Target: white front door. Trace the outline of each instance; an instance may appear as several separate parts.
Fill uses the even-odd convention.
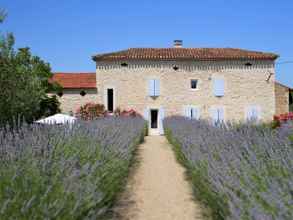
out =
[[[159,109],[150,109],[149,116],[150,116],[149,119],[149,134],[152,135],[160,135],[160,131],[159,128],[160,124],[159,115]]]

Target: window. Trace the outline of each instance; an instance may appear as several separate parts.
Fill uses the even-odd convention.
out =
[[[153,79],[149,80],[149,96],[152,97],[158,97],[160,94],[160,80],[156,79]]]
[[[175,65],[174,67],[173,65],[173,68],[176,72],[179,68],[179,67]]]
[[[122,68],[123,67],[127,67],[129,65],[126,63],[121,63]]]
[[[224,96],[224,80],[222,79],[214,79],[213,82],[213,86],[214,94],[216,97],[220,97]]]
[[[224,122],[224,108],[222,107],[212,107],[211,110],[211,117],[214,124],[220,123]]]
[[[197,89],[198,80],[194,79],[191,79],[190,83],[191,81],[191,89]]]
[[[81,96],[85,96],[86,94],[86,93],[83,89],[80,93]]]
[[[246,115],[246,120],[249,121],[259,121],[260,119],[260,107],[258,106],[249,106],[248,108],[247,106]]]
[[[197,119],[197,121],[200,117],[200,112],[198,107],[192,106],[185,106],[184,109],[184,116],[190,119]]]

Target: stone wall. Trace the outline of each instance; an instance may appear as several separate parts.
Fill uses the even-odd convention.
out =
[[[289,88],[281,84],[277,83],[275,85],[276,104],[276,115],[282,114],[284,113],[288,113],[289,111]]]
[[[184,105],[194,105],[199,107],[201,118],[210,119],[210,108],[214,106],[223,106],[225,111],[225,120],[243,121],[245,118],[246,108],[251,105],[256,105],[260,107],[261,113],[261,119],[264,121],[270,121],[275,113],[274,66],[274,61],[254,61],[247,65],[247,61],[205,62],[175,62],[171,61],[167,62],[137,62],[129,61],[127,67],[122,67],[120,62],[97,62],[97,88],[99,92],[97,96],[97,102],[106,104],[105,94],[106,88],[114,88],[115,92],[115,107],[119,107],[123,109],[128,109],[132,108],[143,114],[146,108],[156,108],[163,107],[165,111],[165,116],[174,115],[182,115]],[[155,99],[148,96],[148,80],[153,78],[160,79],[160,96]],[[225,81],[225,93],[224,97],[215,97],[213,93],[213,84],[212,82],[214,78],[223,78]],[[198,79],[198,89],[193,91],[190,87],[190,79]],[[179,69],[176,71],[172,68],[176,65]]]
[[[57,96],[61,104],[61,109],[63,113],[68,113],[72,112],[75,114],[77,110],[80,106],[85,104],[89,102],[93,102],[96,103],[98,98],[97,97],[97,90],[95,89],[63,89],[63,94],[61,97]],[[81,91],[85,91],[86,93],[86,95],[85,96],[81,96],[80,93]]]

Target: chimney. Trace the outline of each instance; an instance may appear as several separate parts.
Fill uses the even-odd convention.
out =
[[[183,41],[181,40],[174,40],[174,48],[182,48],[183,45]]]

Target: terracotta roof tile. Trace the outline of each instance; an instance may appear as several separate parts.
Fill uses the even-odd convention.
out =
[[[50,80],[58,83],[64,88],[69,88],[73,89],[82,88],[88,89],[92,88],[96,88],[96,74],[94,73],[54,73],[52,79]]]
[[[127,60],[185,60],[204,61],[227,60],[274,60],[278,58],[277,54],[245,50],[241,49],[229,48],[130,48],[130,49],[109,53],[95,55],[93,58],[94,61],[104,61]]]

